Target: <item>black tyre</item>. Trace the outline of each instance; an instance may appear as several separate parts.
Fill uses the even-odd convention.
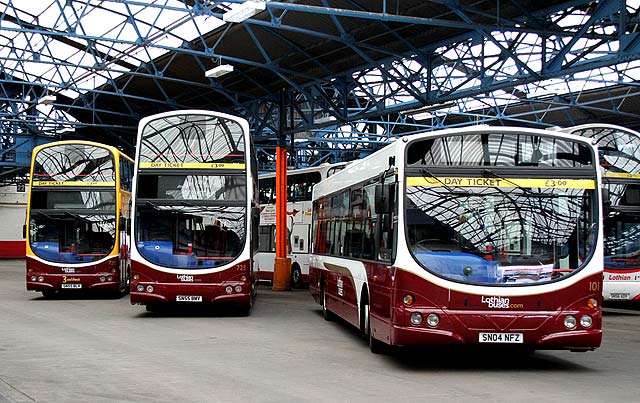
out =
[[[374,338],[371,328],[370,309],[370,305],[367,305],[368,318],[367,323],[367,331],[370,351],[375,354],[387,354],[389,346],[383,342],[378,340]]]
[[[129,292],[130,288],[130,269],[128,266],[124,274],[125,280],[120,286],[117,295],[119,297],[121,297],[125,295]]]
[[[159,310],[159,306],[155,304],[149,304],[145,305],[146,312],[158,312]]]
[[[43,297],[46,298],[51,298],[55,296],[56,295],[56,291],[52,290],[44,290],[42,291],[41,292]]]
[[[294,288],[301,288],[302,286],[302,276],[300,267],[296,264],[294,264],[291,269],[291,287]]]
[[[323,288],[322,293],[322,302],[323,318],[327,321],[331,321],[335,318],[333,313],[327,309],[326,298],[326,293]]]

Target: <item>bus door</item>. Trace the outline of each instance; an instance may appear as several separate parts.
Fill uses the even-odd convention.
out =
[[[396,213],[397,195],[399,188],[396,175],[392,171],[380,176],[380,181],[375,185],[374,194],[375,211],[377,216],[375,246],[375,254],[376,262],[368,276],[371,316],[387,323],[391,322],[391,300],[393,296],[391,290],[392,286],[391,282],[394,275],[393,261],[395,257],[398,218]]]

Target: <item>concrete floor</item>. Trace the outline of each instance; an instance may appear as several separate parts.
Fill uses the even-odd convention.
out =
[[[148,314],[143,307],[130,305],[128,296],[119,299],[99,298],[60,298],[45,300],[37,293],[24,291],[24,261],[0,260],[0,402],[297,402],[304,401],[389,402],[448,401],[483,402],[551,402],[596,401],[619,402],[637,401],[640,391],[640,310],[630,311],[619,306],[605,314],[605,333],[603,347],[590,353],[539,352],[529,357],[461,350],[402,350],[386,357],[370,353],[366,342],[344,323],[323,321],[319,306],[314,303],[307,290],[275,293],[267,286],[261,286],[254,310],[249,317],[235,317],[217,313],[172,312],[161,314]]]

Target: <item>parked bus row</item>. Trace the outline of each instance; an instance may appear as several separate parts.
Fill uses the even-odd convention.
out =
[[[603,269],[606,265],[604,296],[610,299],[634,299],[639,293],[637,216],[638,138],[618,127],[587,127],[567,129],[583,136],[531,129],[482,127],[439,131],[406,136],[366,158],[348,164],[326,165],[288,173],[288,237],[293,285],[308,283],[311,294],[321,305],[326,319],[339,317],[365,334],[374,353],[393,345],[438,344],[509,344],[531,349],[593,350],[601,344]],[[131,302],[153,308],[170,303],[197,304],[227,302],[248,313],[254,301],[257,281],[272,279],[275,239],[273,174],[259,177],[247,121],[233,116],[205,111],[177,111],[147,117],[140,122],[135,163],[114,148],[90,142],[56,142],[34,149],[27,219],[27,288],[48,295],[63,289],[110,289],[115,292],[130,290]],[[593,143],[609,142],[598,150]]]
[[[100,289],[123,293],[130,290],[131,302],[152,309],[163,304],[179,302],[211,303],[222,301],[237,305],[238,309],[248,312],[254,302],[257,276],[252,264],[257,251],[259,214],[256,161],[246,120],[228,115],[204,111],[177,111],[151,116],[142,120],[139,128],[135,162],[113,147],[84,141],[55,142],[35,148],[33,152],[29,202],[25,235],[27,239],[27,290],[41,291],[47,297],[60,290]]]

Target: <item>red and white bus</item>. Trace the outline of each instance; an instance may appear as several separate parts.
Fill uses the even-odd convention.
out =
[[[297,288],[308,282],[311,222],[311,200],[313,186],[343,168],[347,163],[340,163],[332,164],[324,163],[318,166],[287,171],[287,204],[288,256],[291,260],[291,285]],[[260,227],[259,232],[260,236],[259,251],[257,256],[259,280],[272,281],[273,277],[275,257],[276,203],[276,173],[267,173],[259,175]]]
[[[147,309],[170,303],[183,303],[200,304],[225,302],[248,314],[255,298],[257,276],[253,268],[254,256],[257,251],[259,214],[257,166],[247,121],[239,117],[203,110],[181,110],[146,117],[140,122],[138,136],[132,207],[134,247],[131,254],[132,264],[131,303],[146,305]]]
[[[478,127],[425,133],[403,137],[370,156],[356,161],[313,188],[313,240],[310,267],[310,292],[322,306],[326,320],[336,315],[368,334],[371,350],[378,353],[390,345],[458,344],[463,345],[507,345],[526,349],[565,349],[588,352],[601,344],[602,254],[601,202],[597,150],[587,138],[532,129]]]
[[[45,296],[51,296],[60,291],[103,290],[123,294],[128,291],[130,266],[128,226],[133,168],[133,161],[116,148],[99,143],[73,140],[54,142],[36,147],[33,151],[25,231],[26,241],[26,290],[40,291]]]
[[[595,139],[598,145],[603,184],[609,195],[610,205],[608,213],[604,218],[604,263],[603,296],[605,300],[620,301],[640,301],[640,133],[616,125],[600,124],[588,124],[565,129],[566,132]]]

